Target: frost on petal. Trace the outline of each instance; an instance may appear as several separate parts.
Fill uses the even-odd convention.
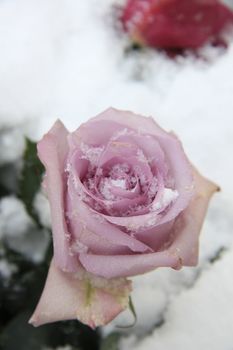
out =
[[[195,183],[195,194],[189,206],[181,214],[175,222],[172,237],[168,240],[173,242],[167,249],[152,253],[146,254],[139,254],[119,256],[120,255],[110,256],[102,256],[94,254],[80,254],[80,261],[87,271],[106,278],[115,278],[121,276],[127,277],[145,273],[159,267],[171,267],[175,269],[179,269],[183,266],[192,266],[197,264],[198,252],[198,242],[201,229],[207,210],[209,201],[214,192],[219,190],[218,186],[203,177],[193,168],[194,181]]]
[[[128,111],[123,111],[112,108],[108,108],[108,109],[96,116],[92,118],[87,122],[82,124],[76,131],[70,134],[68,138],[69,146],[71,151],[81,148],[82,143],[92,146],[97,145],[102,147],[107,145],[109,141],[112,137],[116,137],[125,133],[129,132],[133,130],[140,134],[146,134],[155,136],[159,134],[165,136],[169,134],[161,128],[159,126],[151,117],[144,117]]]
[[[83,233],[77,231],[81,231],[83,226],[89,231],[94,233],[102,239],[110,243],[116,247],[118,246],[127,247],[134,252],[138,252],[151,251],[151,249],[145,244],[130,236],[118,227],[107,222],[101,214],[96,215],[88,206],[75,196],[75,189],[71,181],[69,181],[68,186],[69,193],[69,197],[68,206],[71,217],[69,218],[75,223],[78,219],[79,223],[75,228],[73,225],[73,231],[75,236],[79,236]]]
[[[109,322],[128,306],[129,296],[132,289],[130,281],[123,278],[108,280],[96,277],[86,272],[80,267],[80,272],[75,274],[62,272],[55,264],[54,261],[52,261],[43,293],[35,311],[29,322],[35,326],[62,320],[77,319],[93,328],[106,324]]]

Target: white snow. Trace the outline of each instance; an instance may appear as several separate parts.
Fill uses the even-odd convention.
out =
[[[102,178],[100,181],[99,188],[100,192],[104,198],[110,201],[114,201],[116,198],[116,197],[111,191],[112,185],[110,180],[108,179],[110,178]]]
[[[10,129],[0,130],[0,164],[2,164],[10,162],[14,162],[22,156],[24,150],[25,144],[24,136],[23,133],[22,126],[18,127],[15,127]],[[1,126],[1,121],[0,124]]]
[[[24,234],[24,233],[31,224],[31,220],[27,214],[23,205],[22,202],[14,197],[5,197],[0,203],[0,228],[1,236],[3,235],[8,237],[10,239]]]
[[[24,206],[20,200],[14,197],[6,197],[0,201],[0,239],[4,240],[10,248],[24,255],[29,259],[36,263],[37,263],[43,260],[49,241],[49,234],[45,231],[43,232],[37,229],[35,225],[30,218],[25,209]]]
[[[81,149],[83,153],[83,156],[80,158],[87,159],[92,165],[96,165],[100,156],[103,151],[104,147],[90,147],[87,145],[83,143],[81,143]]]
[[[122,189],[126,189],[126,180],[124,179],[115,179],[117,180],[111,179],[111,184],[116,187],[118,187]]]
[[[227,51],[206,46],[200,53],[206,59],[199,59],[191,53],[173,60],[154,50],[145,50],[141,52],[126,52],[129,44],[126,38],[115,32],[112,15],[112,5],[124,1],[110,0],[69,1],[63,0],[1,0],[0,5],[0,128],[17,133],[22,128],[30,136],[37,139],[43,135],[59,117],[70,130],[76,129],[80,124],[110,106],[134,111],[146,115],[152,115],[161,126],[168,130],[173,130],[180,138],[188,156],[200,171],[220,185],[222,190],[212,201],[202,232],[200,246],[200,261],[197,268],[186,268],[178,272],[167,269],[159,269],[149,274],[134,278],[133,300],[138,314],[137,326],[125,332],[125,337],[121,344],[121,350],[177,349],[181,350],[232,349],[232,325],[233,317],[232,292],[233,236],[232,232],[233,184],[232,180],[233,164],[231,155],[233,146],[233,35],[229,34],[230,45]],[[12,203],[12,208],[7,204],[7,215],[0,213],[0,226],[7,228],[10,237],[20,234],[27,220],[18,203]],[[7,132],[1,142],[1,161],[16,160],[22,151],[21,141],[14,142],[14,135]],[[114,329],[116,324],[129,324],[132,320],[130,313],[125,312],[103,331],[107,333]],[[213,265],[207,261],[214,257],[221,248],[228,249]],[[39,205],[41,215],[47,217],[47,206]]]
[[[16,265],[8,262],[6,260],[0,259],[0,278],[2,278],[3,277],[6,281],[10,279],[13,273],[15,273],[17,270],[18,269]]]
[[[154,330],[150,335],[141,341],[135,336],[130,336],[131,348],[135,350],[163,350],[172,349],[176,350],[195,349],[207,349],[218,350],[223,349],[228,350],[232,349],[232,333],[229,331],[233,323],[233,297],[232,299],[233,291],[232,275],[233,265],[233,251],[231,246],[231,250],[223,256],[223,258],[214,265],[205,269],[193,287],[189,289],[185,289],[175,298],[171,300],[169,306],[164,314],[164,324],[160,327]],[[129,339],[123,339],[121,345],[121,350],[129,350],[128,344]]]
[[[43,191],[40,191],[36,194],[34,202],[34,207],[36,210],[39,216],[40,221],[42,225],[48,228],[51,228],[51,219],[49,203],[47,198]]]
[[[164,188],[163,194],[161,199],[159,200],[161,201],[155,201],[152,205],[152,210],[160,210],[161,208],[165,208],[169,205],[174,201],[176,200],[179,195],[178,191],[177,190],[173,190],[169,188]]]

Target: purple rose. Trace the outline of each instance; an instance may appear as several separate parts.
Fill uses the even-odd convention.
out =
[[[132,283],[125,277],[141,274],[159,267],[171,267],[179,270],[183,265],[190,266],[197,264],[198,252],[198,238],[211,195],[217,190],[217,186],[200,175],[192,166],[184,153],[181,143],[173,133],[169,133],[161,129],[152,118],[144,117],[128,112],[109,109],[81,126],[74,133],[69,133],[61,122],[57,122],[38,144],[38,154],[46,169],[44,183],[51,209],[54,250],[54,255],[43,294],[35,312],[30,321],[35,325],[61,320],[77,318],[92,327],[107,323],[127,306]]]

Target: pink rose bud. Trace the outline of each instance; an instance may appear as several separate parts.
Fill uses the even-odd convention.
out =
[[[218,188],[215,184],[201,176],[192,166],[184,153],[181,143],[176,136],[161,129],[152,118],[144,117],[128,112],[109,109],[81,126],[73,133],[68,132],[61,122],[57,121],[51,129],[38,144],[38,154],[47,171],[44,181],[51,209],[54,255],[48,275],[45,287],[38,305],[30,321],[35,326],[60,320],[77,319],[93,328],[107,323],[127,307],[131,290],[131,283],[126,277],[142,274],[160,267],[170,267],[176,269],[197,264],[198,254],[198,239],[210,197]]]
[[[217,43],[222,41],[220,34],[228,25],[233,24],[233,12],[218,0],[128,0],[122,12],[121,19],[125,31],[128,32],[132,39],[139,44],[168,49],[181,49],[190,48],[194,49],[199,47],[210,41]]]

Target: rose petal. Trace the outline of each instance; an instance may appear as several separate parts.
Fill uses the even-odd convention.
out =
[[[173,219],[182,211],[186,208],[190,201],[193,196],[194,190],[194,185],[192,169],[191,165],[188,160],[183,150],[183,148],[180,142],[176,136],[170,134],[170,138],[163,136],[158,136],[158,140],[162,148],[166,155],[165,157],[169,165],[169,170],[172,175],[174,182],[174,189],[177,190],[179,196],[166,215],[163,216],[159,224],[165,223]]]
[[[105,256],[90,254],[80,254],[79,259],[82,264],[86,270],[98,276],[106,278],[110,278],[132,276],[142,274],[153,270],[158,267],[170,267],[177,268],[181,267],[179,259],[177,254],[171,254],[167,251],[145,254],[124,255]]]
[[[134,238],[129,236],[128,234],[122,231],[116,226],[112,225],[104,219],[103,215],[99,214],[95,212],[79,199],[79,198],[76,194],[73,182],[69,178],[68,183],[68,191],[69,195],[68,199],[70,208],[70,220],[72,220],[76,217],[83,225],[83,227],[94,233],[106,241],[118,246],[128,247],[131,251],[136,252],[140,252],[151,251],[151,248]],[[77,232],[76,237],[83,233],[81,232]]]
[[[123,193],[124,198],[113,201],[104,199],[102,194],[98,191],[95,195],[87,188],[84,185],[81,181],[84,172],[87,167],[87,161],[79,158],[81,153],[77,152],[71,157],[70,164],[70,173],[75,184],[75,188],[78,193],[82,193],[87,196],[90,201],[90,206],[95,210],[96,205],[103,209],[107,213],[118,213],[118,215],[127,211],[130,207],[134,207],[143,204],[146,200],[148,196],[139,195],[140,191],[136,187],[137,192],[133,193],[128,191],[121,191],[120,189],[113,186],[109,188],[109,192],[114,195],[114,189],[117,196],[117,190],[119,195]],[[133,156],[128,163],[133,163],[138,165],[137,172],[138,178],[141,174],[147,177],[146,178],[149,184],[152,179],[152,175],[150,169],[148,165],[139,161],[138,160],[138,164]],[[128,160],[122,157],[120,161],[126,161]],[[83,202],[86,202],[85,198]]]
[[[52,220],[53,243],[54,249],[54,258],[58,266],[65,271],[76,271],[77,259],[69,255],[69,241],[70,235],[68,231],[64,216],[65,211],[64,204],[64,194],[65,190],[64,183],[64,176],[65,162],[68,151],[67,137],[68,132],[62,123],[58,120],[38,144],[38,155],[46,170],[46,189],[49,200]]]
[[[129,293],[132,291],[131,282],[123,278],[118,279],[106,280],[98,278],[86,273],[82,272],[78,274],[66,273],[57,268],[53,261],[52,261],[43,293],[35,311],[29,322],[35,326],[39,326],[43,324],[64,320],[77,319],[93,328],[103,325],[109,322],[128,306]]]
[[[182,148],[181,144],[174,137],[169,138],[165,138],[158,136],[159,141],[163,146],[164,151],[166,151],[167,158],[170,163],[170,165],[175,182],[174,186],[177,191],[179,196],[168,212],[164,215],[156,215],[156,213],[150,213],[143,215],[139,216],[125,217],[118,217],[104,216],[108,221],[114,224],[126,227],[130,229],[134,230],[144,227],[161,225],[172,220],[182,211],[186,208],[191,199],[193,195],[193,188],[194,184],[191,170],[191,166],[188,162]]]
[[[132,143],[137,145],[137,150],[141,151],[136,153],[139,159],[142,157],[141,154],[143,155],[142,161],[150,164],[150,167],[154,168],[160,172],[164,177],[167,172],[167,166],[166,162],[164,158],[164,153],[156,139],[156,138],[150,135],[143,135],[130,130],[134,129],[129,129],[129,131],[119,135],[115,139],[115,141],[125,143]]]
[[[71,219],[68,224],[69,228],[72,233],[72,242],[70,242],[71,247],[71,251],[76,255],[84,251],[92,252],[92,253],[104,255],[111,254],[130,254],[132,250],[125,245],[119,244],[118,241],[112,241],[107,237],[103,236],[96,234],[95,230],[91,230],[80,215],[75,215],[69,214],[71,215]],[[71,214],[73,210],[70,206],[70,200],[68,202],[67,209]],[[96,225],[99,223],[97,222],[94,224]],[[91,212],[90,215],[94,215]]]
[[[133,113],[128,111],[122,111],[112,108],[110,108],[95,117],[91,118],[88,122],[83,124],[74,132],[70,134],[68,138],[69,142],[69,147],[71,151],[79,148],[82,143],[86,144],[90,146],[105,146],[113,136],[123,131],[128,128],[135,131],[140,134],[155,135],[161,134],[165,136],[169,134],[163,130],[151,117],[145,117]]]
[[[197,172],[197,170],[193,168],[194,177],[195,185],[195,195],[190,204],[178,218],[175,223],[174,228],[174,240],[172,245],[169,250],[177,253],[182,260],[182,264],[186,266],[192,266],[197,264],[198,256],[198,240],[202,225],[208,208],[208,204],[210,199],[214,192],[219,191],[219,187],[217,185],[205,178]]]
[[[158,126],[152,118],[140,116],[130,112],[124,111],[120,111],[111,108],[93,118],[87,123],[82,125],[72,136],[73,143],[80,142],[84,139],[88,142],[92,142],[93,139],[96,140],[95,136],[99,130],[101,134],[101,141],[104,136],[105,143],[111,138],[113,133],[115,135],[126,128],[134,129],[138,133],[142,135],[144,134],[144,139],[146,140],[145,134],[153,135],[166,155],[165,158],[170,168],[170,172],[174,178],[175,182],[174,187],[179,193],[179,197],[171,211],[164,217],[162,222],[157,222],[157,224],[161,224],[171,220],[179,214],[179,212],[185,209],[191,198],[193,193],[193,183],[192,174],[190,170],[190,165],[184,153],[181,143],[172,133],[168,133]],[[120,218],[118,224],[123,226]],[[105,136],[102,129],[106,129]],[[75,142],[75,137],[77,138]]]
[[[174,235],[172,245],[166,250],[158,252],[146,254],[140,254],[120,256],[107,256],[103,257],[99,255],[85,254],[81,254],[79,258],[81,263],[87,271],[106,278],[114,278],[119,276],[126,277],[141,274],[152,270],[158,267],[170,267],[178,269],[183,265],[186,266],[192,266],[197,263],[198,251],[198,241],[200,232],[208,206],[209,201],[214,192],[220,189],[215,184],[203,177],[194,169],[193,171],[195,180],[196,188],[195,195],[187,209],[183,212],[181,216],[177,221],[174,227]]]
[[[138,239],[140,241],[146,244],[152,248],[154,252],[164,250],[165,246],[169,246],[171,238],[172,238],[172,231],[174,223],[174,220],[173,220],[162,225],[140,231],[134,233],[134,237]]]
[[[129,111],[122,111],[112,108],[110,108],[89,120],[88,124],[89,128],[91,124],[94,123],[93,126],[98,124],[94,122],[104,121],[104,123],[109,123],[105,125],[113,125],[111,131],[111,136],[116,133],[122,130],[122,125],[124,129],[125,128],[131,128],[135,130],[140,134],[159,135],[157,134],[166,135],[168,134],[156,123],[152,117],[145,117],[134,113]],[[101,124],[99,124],[99,128],[101,129]],[[104,133],[103,129],[102,131],[103,135]],[[119,128],[116,127],[119,125]],[[111,122],[115,122],[113,123],[111,124]]]

